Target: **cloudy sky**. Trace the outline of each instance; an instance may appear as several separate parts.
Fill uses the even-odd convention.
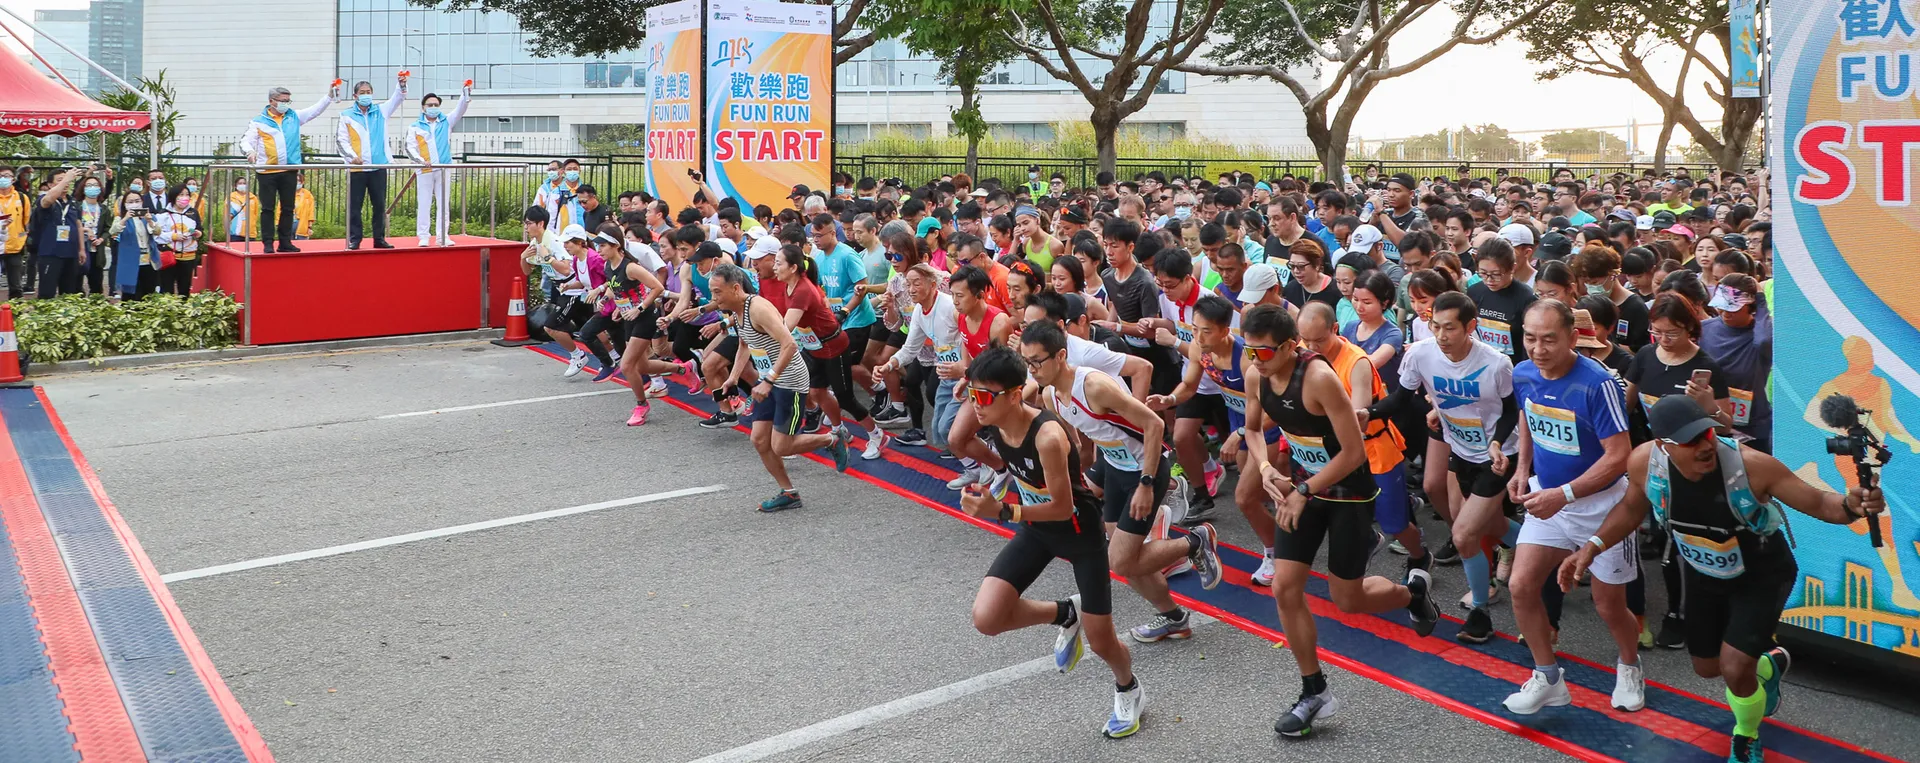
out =
[[[1514,132],[1619,125],[1635,121],[1643,125],[1641,140],[1650,145],[1657,135],[1659,110],[1627,82],[1589,75],[1573,75],[1551,82],[1539,82],[1531,75],[1536,68],[1525,59],[1525,45],[1511,40],[1488,46],[1461,46],[1427,67],[1376,87],[1358,118],[1354,134],[1368,140],[1400,138],[1465,125],[1496,124]],[[1393,41],[1393,58],[1406,61],[1445,41],[1457,20],[1450,13],[1437,9]],[[86,0],[0,0],[0,5],[29,18],[36,8],[85,8]],[[1717,118],[1717,111],[1703,95],[1690,99],[1701,119]],[[1602,113],[1556,106],[1574,102],[1607,104],[1609,108]],[[1660,61],[1654,67],[1657,78],[1670,79],[1675,71],[1673,61]],[[0,38],[11,47],[12,38]],[[12,27],[11,18],[0,17]]]

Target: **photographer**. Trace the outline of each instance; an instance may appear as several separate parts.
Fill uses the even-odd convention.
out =
[[[111,224],[109,238],[114,241],[113,279],[122,300],[139,299],[156,292],[159,278],[159,264],[158,249],[154,241],[151,214],[147,207],[148,196],[138,191],[129,191],[123,195],[117,215]]]
[[[1797,566],[1785,532],[1782,504],[1829,524],[1847,524],[1885,511],[1881,491],[1854,487],[1844,495],[1827,492],[1804,481],[1776,458],[1713,433],[1720,422],[1689,395],[1666,395],[1649,409],[1651,440],[1636,447],[1628,460],[1628,490],[1593,536],[1559,568],[1559,583],[1568,590],[1601,553],[1632,536],[1651,508],[1659,525],[1665,527],[1686,567],[1685,642],[1698,676],[1725,680],[1727,701],[1736,718],[1729,761],[1761,761],[1762,751],[1757,737],[1762,720],[1778,708],[1783,677],[1791,662],[1786,650],[1775,645],[1774,631],[1797,577]]]

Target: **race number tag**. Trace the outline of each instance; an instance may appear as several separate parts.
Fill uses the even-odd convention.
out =
[[[1753,391],[1729,388],[1729,393],[1733,422],[1733,426],[1747,426],[1751,420],[1753,401]]]
[[[1677,553],[1699,572],[1718,579],[1734,579],[1745,573],[1744,562],[1736,537],[1718,541],[1674,531],[1673,536]]]
[[[1045,490],[1030,485],[1023,480],[1016,477],[1012,480],[1015,484],[1022,506],[1032,506],[1046,504],[1052,499]]]
[[[752,364],[757,372],[768,381],[772,382],[773,362],[766,350],[750,346],[749,351]]]
[[[1640,398],[1642,405],[1643,411],[1650,411],[1653,406],[1658,402],[1659,398],[1645,393],[1641,393]]]
[[[1487,453],[1490,442],[1481,419],[1477,417],[1455,417],[1443,412],[1439,415],[1447,438],[1461,448],[1461,455],[1471,460],[1477,456],[1484,457]]]
[[[1512,355],[1513,351],[1511,329],[1510,324],[1481,317],[1477,323],[1476,338],[1483,343],[1490,345],[1504,354]]]
[[[1228,388],[1223,385],[1219,385],[1222,398],[1229,411],[1244,417],[1247,409],[1247,401],[1245,395]]]
[[[937,362],[944,363],[958,363],[962,360],[960,347],[952,344],[936,344],[934,348]]]
[[[1579,456],[1581,451],[1576,420],[1573,411],[1552,407],[1529,401],[1526,412],[1529,434],[1539,446],[1551,452],[1568,456]]]
[[[1125,441],[1106,441],[1094,440],[1093,444],[1109,466],[1120,471],[1135,472],[1140,472],[1143,468],[1138,459]]]
[[[1181,323],[1177,322],[1175,325],[1175,333],[1180,341],[1189,343],[1193,341],[1194,335],[1194,326],[1190,323]]]
[[[1285,438],[1290,445],[1291,458],[1309,474],[1317,474],[1329,464],[1330,456],[1325,446],[1323,438],[1285,433]]]
[[[813,330],[805,327],[797,327],[792,331],[796,341],[800,348],[806,350],[820,350],[823,346]]]

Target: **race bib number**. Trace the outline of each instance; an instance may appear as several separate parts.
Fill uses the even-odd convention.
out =
[[[1733,422],[1733,426],[1747,426],[1751,420],[1753,400],[1753,391],[1729,388],[1729,393]]]
[[[625,310],[633,306],[633,301],[625,297],[616,296],[614,301],[615,307],[619,310]]]
[[[1745,573],[1744,562],[1736,537],[1723,541],[1715,541],[1702,537],[1674,531],[1673,536],[1677,553],[1695,569],[1703,574],[1720,579],[1734,579]]]
[[[837,312],[841,310],[846,301],[844,298],[828,296],[826,300],[831,310]]]
[[[1247,409],[1247,401],[1245,395],[1221,385],[1220,389],[1223,400],[1229,411],[1244,417]]]
[[[1573,411],[1552,407],[1529,401],[1526,412],[1529,433],[1538,446],[1556,454],[1579,457],[1581,451],[1576,420]]]
[[[1481,317],[1477,323],[1476,338],[1480,341],[1493,347],[1503,353],[1511,355],[1513,351],[1511,329],[1510,324]]]
[[[937,362],[944,363],[957,363],[961,361],[962,357],[960,347],[956,345],[948,344],[936,344],[934,347]]]
[[[1619,319],[1616,323],[1615,335],[1623,341],[1629,339],[1629,323],[1626,319]]]
[[[1490,442],[1481,419],[1476,417],[1458,418],[1442,412],[1440,416],[1447,438],[1461,448],[1463,457],[1483,456],[1487,454]]]
[[[817,350],[822,349],[822,344],[813,330],[805,327],[796,327],[793,332],[795,339],[800,348],[806,350]]]
[[[1023,506],[1032,506],[1045,504],[1051,501],[1050,495],[1043,489],[1032,486],[1015,476],[1013,480],[1020,501]]]
[[[1183,342],[1192,342],[1194,337],[1194,326],[1190,323],[1177,323],[1175,325],[1175,335]]]
[[[1650,394],[1641,393],[1640,398],[1642,405],[1644,411],[1650,411],[1653,406],[1658,402],[1659,398]]]
[[[1329,464],[1330,456],[1326,449],[1323,438],[1285,433],[1285,438],[1289,445],[1292,460],[1303,468],[1310,475],[1317,474]]]
[[[767,352],[759,348],[749,347],[750,358],[754,368],[760,375],[771,382],[773,363]]]
[[[1102,441],[1094,440],[1094,445],[1110,467],[1123,471],[1134,472],[1140,472],[1143,468],[1138,459],[1125,441]]]

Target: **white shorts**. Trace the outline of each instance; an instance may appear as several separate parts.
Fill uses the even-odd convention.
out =
[[[1572,551],[1576,551],[1598,532],[1611,510],[1623,499],[1628,483],[1624,477],[1601,492],[1580,498],[1545,521],[1529,514],[1525,519],[1516,542]],[[1594,579],[1605,584],[1623,585],[1637,578],[1639,573],[1637,539],[1632,535],[1597,556],[1590,568]],[[1536,491],[1541,489],[1537,476],[1529,478],[1529,489]]]

